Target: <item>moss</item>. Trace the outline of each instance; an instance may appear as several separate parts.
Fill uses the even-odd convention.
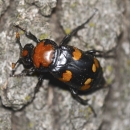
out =
[[[95,27],[95,23],[91,22],[89,24],[90,27]]]
[[[113,67],[109,65],[108,65],[107,68],[111,73],[113,69]]]
[[[28,101],[32,98],[30,96],[26,96],[25,99],[26,100]]]
[[[66,34],[70,34],[71,30],[70,28],[66,28],[65,31]]]
[[[44,34],[41,34],[39,39],[42,40],[48,38],[48,34],[46,33],[42,33]]]
[[[29,122],[28,126],[30,127],[28,128],[33,128],[33,126],[34,126],[32,122]]]
[[[130,60],[127,60],[127,65],[130,66]]]
[[[107,79],[106,82],[107,84],[111,84],[112,82],[112,81],[111,77]]]
[[[77,7],[78,3],[79,2],[75,2],[71,4],[70,7],[73,8]]]

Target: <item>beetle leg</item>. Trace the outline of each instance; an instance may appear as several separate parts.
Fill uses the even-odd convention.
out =
[[[61,45],[65,45],[68,44],[68,43],[70,40],[72,36],[76,35],[79,30],[83,28],[84,28],[85,24],[87,24],[94,16],[97,11],[97,9],[95,9],[93,14],[86,20],[88,21],[86,21],[82,24],[73,30],[72,31],[71,33],[65,36],[61,42],[60,46]]]
[[[34,73],[35,69],[33,68],[32,68],[28,70],[26,69],[24,69],[20,74],[14,75],[14,74],[10,76],[17,77],[25,76],[29,75],[30,76]],[[39,89],[40,85],[41,86],[43,79],[43,75],[40,75],[38,78],[38,83],[36,85],[34,92],[37,93]]]
[[[76,90],[75,90],[71,87],[70,86],[70,90],[73,97],[79,102],[84,105],[88,105],[88,100],[89,99],[85,100],[79,97]]]
[[[114,48],[110,50],[105,52],[105,51],[94,50],[90,50],[85,52],[87,54],[94,55],[92,56],[98,57],[109,58],[113,58],[114,56],[115,55],[111,55],[109,54],[115,50],[115,48]]]
[[[41,85],[43,81],[43,75],[40,75],[38,78],[38,82],[35,88],[35,93],[37,93],[38,92]]]
[[[33,68],[29,69],[25,69],[19,74],[14,75],[16,74],[14,74],[16,69],[12,70],[12,74],[9,76],[15,77],[28,76],[34,75],[33,74],[35,71],[35,69]]]
[[[88,100],[90,99],[87,99],[85,100],[78,96],[77,91],[76,91],[71,87],[69,87],[72,95],[78,102],[84,105],[88,105],[90,107],[94,115],[95,118],[97,116],[95,111],[91,105],[89,104],[88,104]]]
[[[29,31],[28,31],[24,29],[18,25],[16,25],[14,24],[15,27],[20,29],[20,30],[24,31],[24,32],[26,36],[27,37],[37,43],[41,42],[40,41],[36,36]]]

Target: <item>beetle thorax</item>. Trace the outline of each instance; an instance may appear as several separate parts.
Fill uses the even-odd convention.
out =
[[[49,67],[49,66],[52,62],[54,54],[54,49],[52,45],[50,44],[45,45],[43,41],[41,42],[35,47],[33,57],[33,62],[36,68],[39,68],[41,64],[43,67]]]

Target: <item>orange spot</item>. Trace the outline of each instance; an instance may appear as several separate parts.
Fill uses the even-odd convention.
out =
[[[16,37],[17,39],[21,37],[20,36],[18,32],[16,32]]]
[[[100,64],[99,66],[99,61],[95,58],[94,57],[94,62],[97,68],[99,68]]]
[[[51,64],[53,56],[54,49],[52,45],[50,44],[44,45],[44,42],[40,42],[35,48],[33,57],[33,61],[36,67],[39,68],[40,66],[41,65],[45,67],[47,67]]]
[[[93,81],[91,80],[93,79],[89,78],[85,81],[84,85],[79,89],[82,90],[86,90],[90,88],[90,83]]]
[[[84,84],[87,85],[91,83],[92,79],[90,78],[88,78],[85,82]]]
[[[71,80],[72,76],[72,72],[68,70],[66,70],[66,72],[62,74],[62,78],[60,78],[58,79],[64,82],[67,82]]]
[[[22,53],[22,57],[24,57],[28,55],[28,51],[27,50],[23,50]]]
[[[74,52],[72,53],[74,61],[75,60],[79,60],[80,59],[82,54],[80,50],[76,48],[74,48]]]
[[[82,90],[84,90],[82,91],[89,89],[90,87],[90,85],[86,85],[88,84],[84,85],[79,89]]]
[[[92,66],[92,71],[95,72],[96,72],[96,65],[94,63]]]

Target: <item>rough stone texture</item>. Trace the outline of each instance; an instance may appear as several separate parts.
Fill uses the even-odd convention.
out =
[[[54,7],[55,9],[56,5],[56,2],[58,1],[54,0],[24,0],[29,4],[33,4],[37,6],[39,10],[42,15],[47,16],[51,15],[51,13]]]
[[[0,16],[6,11],[10,4],[10,0],[0,0]]]
[[[26,80],[26,77],[23,77],[21,81],[21,77],[15,77],[17,78],[12,77],[11,78],[10,77],[4,87],[1,87],[2,90],[1,93],[2,104],[7,107],[11,107],[15,110],[18,110],[22,108],[23,106],[24,105],[28,103],[33,99],[34,95],[34,91],[35,83],[32,83],[30,84],[31,81],[33,81],[37,82],[38,81],[34,79],[36,78],[28,78],[28,80]],[[26,85],[28,84],[29,86]],[[22,89],[21,87],[22,85]]]
[[[11,111],[7,110],[4,108],[3,109],[1,102],[0,104],[0,130],[11,130],[12,127],[10,126],[12,125],[11,120]]]
[[[129,102],[129,91],[130,85],[129,81],[130,51],[129,47],[130,45],[130,27],[129,20],[130,18],[129,1],[127,0],[123,3],[116,0],[99,0],[101,1],[93,0],[70,0],[59,0],[55,11],[51,14],[52,10],[56,5],[56,0],[37,1],[33,0],[32,1],[28,0],[13,0],[11,3],[2,1],[1,10],[2,13],[0,25],[0,69],[1,67],[0,76],[0,93],[2,104],[6,107],[0,106],[0,111],[1,115],[0,118],[3,123],[0,124],[1,130],[9,129],[16,130],[45,130],[43,129],[52,130],[95,130],[100,128],[103,130],[111,129],[112,130],[121,129],[129,130],[129,123],[130,115],[129,111],[130,107]],[[78,37],[73,37],[69,43],[83,50],[92,49],[94,48],[100,50],[106,51],[111,49],[118,44],[118,48],[116,52],[117,56],[116,60],[110,59],[104,59],[100,58],[101,64],[103,67],[105,77],[108,84],[112,83],[111,88],[110,95],[106,104],[106,112],[104,115],[103,111],[104,101],[108,93],[108,89],[103,89],[87,96],[89,102],[93,107],[97,114],[96,119],[93,115],[91,108],[88,106],[83,106],[73,99],[69,91],[66,90],[66,86],[49,75],[45,75],[45,80],[38,93],[36,93],[34,99],[34,89],[37,82],[37,77],[15,77],[13,78],[9,76],[11,72],[11,63],[16,62],[19,57],[19,47],[15,42],[15,33],[17,29],[13,27],[13,23],[18,24],[24,28],[31,31],[34,34],[41,39],[48,38],[55,41],[59,44],[65,34],[67,34],[73,29],[88,19],[94,13],[94,8],[98,8],[98,11],[91,21],[83,29],[78,32]],[[21,42],[23,46],[27,43],[36,43],[26,38],[22,31],[18,30],[21,36]],[[15,73],[19,73],[23,68],[21,65]],[[121,34],[125,34],[121,41]],[[13,110],[6,109],[5,107],[11,108]],[[105,119],[105,123],[103,125],[103,118]],[[44,17],[44,16],[52,15],[49,17]],[[116,78],[116,82],[112,82]],[[85,94],[82,98],[86,98]],[[4,5],[9,5],[9,9],[8,7]],[[124,12],[125,16],[122,16]]]
[[[114,84],[112,84],[110,93],[106,102],[106,107],[104,115],[104,125],[102,126],[102,130],[130,130],[130,89],[130,10],[129,5],[130,7],[130,1],[128,0],[124,1],[126,2],[118,1],[118,5],[120,8],[120,9],[124,8],[123,25],[123,34],[119,42],[120,43],[116,53],[117,53],[116,62],[115,69],[116,67],[116,78]]]

